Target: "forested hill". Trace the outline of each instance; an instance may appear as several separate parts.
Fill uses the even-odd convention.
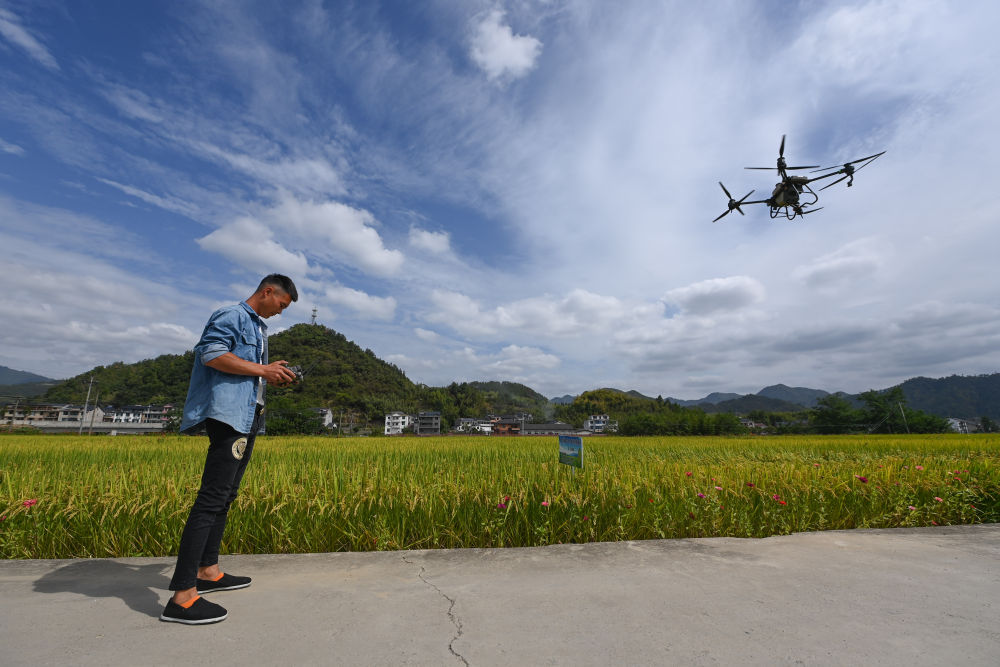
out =
[[[5,366],[0,366],[0,385],[36,384],[39,383],[49,383],[55,381],[50,378],[25,371],[14,370]]]
[[[352,412],[374,421],[393,411],[412,413],[422,410],[440,411],[446,424],[450,425],[459,417],[530,412],[540,418],[545,416],[548,399],[523,385],[507,382],[453,383],[444,389],[416,385],[397,367],[380,359],[369,349],[363,349],[338,332],[321,325],[299,324],[269,337],[269,359],[282,359],[305,370],[304,381],[289,388],[270,387],[268,391],[268,405],[272,413],[305,411],[316,406],[330,408],[337,412]],[[90,401],[105,405],[168,404],[182,405],[185,399],[194,357],[190,351],[179,355],[165,355],[131,364],[120,362],[97,367],[88,372],[61,382],[49,390],[40,400],[53,402],[84,403],[91,377],[94,381]]]
[[[953,376],[937,379],[918,377],[905,381],[900,385],[910,407],[943,417],[956,417],[970,419],[987,416],[995,420],[1000,420],[1000,372],[995,374],[972,376]]]
[[[131,364],[116,362],[106,366],[99,366],[87,372],[60,382],[46,392],[40,399],[47,402],[83,404],[90,388],[90,402],[105,405],[130,405],[183,403],[193,362],[193,351],[179,355],[165,355]],[[91,389],[90,382],[92,377],[94,381]]]
[[[289,389],[270,388],[268,397],[285,404],[289,402],[352,409],[372,408],[372,401],[384,402],[388,410],[403,409],[398,406],[415,402],[418,393],[417,388],[400,369],[377,358],[371,350],[364,350],[339,333],[320,325],[298,324],[269,338],[269,357],[273,360],[283,359],[306,370],[305,381]],[[193,350],[180,355],[165,355],[131,364],[117,362],[63,381],[44,394],[44,400],[83,403],[92,376],[95,381],[91,399],[103,404],[182,404],[185,398],[194,358]]]

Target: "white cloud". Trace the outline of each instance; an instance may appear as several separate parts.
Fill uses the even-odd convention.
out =
[[[290,252],[273,239],[272,231],[266,226],[251,218],[241,218],[197,240],[198,244],[202,249],[220,254],[236,264],[262,275],[274,272],[286,274],[295,277],[304,276],[308,268],[308,262],[302,254]]]
[[[563,298],[535,297],[501,304],[485,312],[478,302],[466,295],[454,291],[434,290],[431,295],[432,311],[426,316],[429,321],[442,323],[465,335],[488,338],[514,334],[550,337],[584,336],[607,330],[610,325],[619,320],[629,312],[619,299],[595,294],[582,289],[573,289]]]
[[[284,194],[278,205],[268,210],[261,216],[286,243],[298,243],[300,248],[318,256],[337,258],[352,266],[377,276],[391,276],[401,268],[404,258],[401,252],[386,248],[375,226],[377,222],[370,212],[352,207],[335,201],[312,202],[299,200]]]
[[[277,188],[305,195],[336,196],[346,194],[346,189],[339,173],[325,158],[318,156],[307,157],[301,156],[266,159],[221,148],[205,142],[192,142],[193,146],[206,155],[252,177],[266,187]]]
[[[132,362],[166,353],[181,353],[197,341],[196,331],[210,311],[210,303],[188,286],[186,278],[172,274],[156,251],[145,246],[129,232],[71,212],[0,198],[0,242],[5,254],[4,289],[0,295],[0,364],[60,378],[115,361]]]
[[[538,348],[510,345],[501,349],[500,358],[491,365],[495,368],[501,368],[514,373],[523,373],[528,371],[557,368],[560,364],[560,359],[556,356],[545,352]]]
[[[470,55],[475,63],[485,72],[490,80],[505,78],[515,79],[523,76],[533,69],[541,52],[542,44],[538,39],[528,36],[514,35],[510,26],[503,23],[504,12],[500,10],[493,10],[477,24],[471,43]]]
[[[392,320],[396,307],[396,300],[391,297],[375,297],[358,290],[341,286],[333,286],[326,289],[325,295],[328,302],[336,306],[341,306],[352,309],[362,317],[379,320]]]
[[[849,243],[830,253],[820,256],[808,264],[797,267],[792,273],[793,277],[812,287],[827,288],[851,284],[870,277],[878,271],[883,262],[879,246],[888,246],[884,239],[866,238]]]
[[[97,178],[98,181],[115,188],[129,195],[152,205],[183,215],[192,219],[198,219],[200,211],[197,207],[184,200],[174,197],[164,197],[147,192],[135,187],[125,185],[109,179]]]
[[[688,286],[671,290],[665,295],[666,302],[677,305],[686,312],[697,315],[704,315],[722,311],[726,312],[733,311],[758,303],[764,299],[765,289],[758,281],[747,276],[724,277],[702,281]]]
[[[412,247],[438,255],[443,255],[450,252],[450,235],[446,232],[431,232],[414,227],[410,227],[409,240]]]
[[[438,341],[441,337],[436,332],[419,327],[414,327],[414,332],[418,338],[427,342],[434,342]]]
[[[0,138],[0,152],[21,156],[25,153],[24,149],[20,146],[5,141]]]
[[[59,70],[60,68],[57,61],[48,49],[35,37],[23,27],[17,17],[12,12],[0,8],[0,33],[6,40],[22,49],[33,59],[45,67],[52,70]]]

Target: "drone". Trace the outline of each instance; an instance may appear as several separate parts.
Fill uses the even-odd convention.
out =
[[[753,194],[754,189],[736,201],[720,180],[719,184],[728,199],[728,209],[712,221],[716,222],[735,210],[745,216],[740,206],[760,203],[768,205],[772,220],[783,215],[789,220],[819,211],[824,207],[808,209],[819,201],[819,196],[808,184],[838,175],[842,177],[818,189],[822,191],[847,179],[847,186],[852,187],[855,172],[866,166],[885,153],[885,151],[839,165],[823,168],[816,165],[788,167],[784,157],[785,135],[782,135],[776,169],[781,181],[776,185],[769,199],[747,201],[748,197]],[[788,171],[810,169],[815,173],[827,172],[813,177],[788,175]],[[749,170],[772,170],[772,167],[745,167]]]

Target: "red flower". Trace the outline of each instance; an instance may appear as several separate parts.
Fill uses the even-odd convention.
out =
[[[693,475],[693,474],[694,473],[689,471],[685,473],[687,477],[689,477]]]
[[[747,484],[746,482],[746,486],[752,488],[755,486],[753,483],[748,482]]]
[[[22,503],[24,507],[30,507],[35,505],[39,501],[36,499],[28,499],[30,500],[26,500]]]
[[[856,478],[863,483],[867,483],[868,481],[867,477],[855,475]]]
[[[782,505],[787,505],[787,502],[783,500],[778,500],[778,503]]]
[[[497,508],[500,509],[506,509],[506,504],[502,503],[498,503]]]

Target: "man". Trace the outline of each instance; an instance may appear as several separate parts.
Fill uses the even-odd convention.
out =
[[[169,587],[174,594],[161,615],[160,620],[188,624],[206,624],[224,620],[228,614],[224,608],[201,597],[199,593],[244,588],[250,585],[250,578],[224,574],[218,567],[219,550],[229,508],[235,498],[261,424],[265,384],[280,386],[295,382],[296,376],[284,360],[268,363],[266,325],[262,320],[278,314],[299,298],[294,283],[286,276],[271,273],[262,280],[253,295],[240,304],[221,308],[212,314],[195,349],[195,358],[180,430],[190,434],[205,427],[210,442],[200,489],[182,534],[175,571]]]

